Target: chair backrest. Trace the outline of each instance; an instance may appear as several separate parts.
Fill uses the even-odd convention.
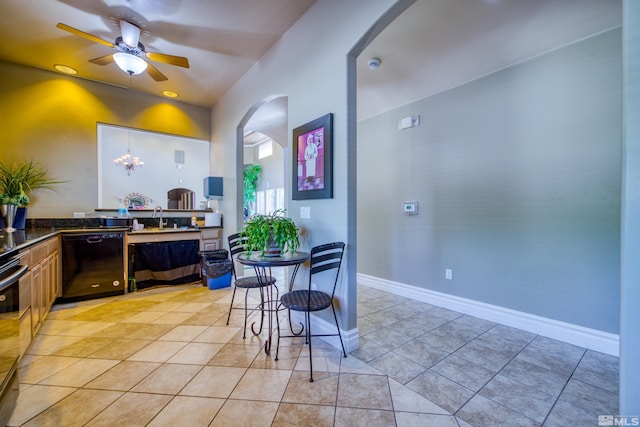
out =
[[[228,236],[229,251],[232,263],[232,270],[234,278],[236,278],[235,265],[234,256],[245,251],[246,240],[247,238],[240,233],[236,233]]]
[[[316,246],[311,249],[310,260],[309,289],[311,291],[311,286],[312,278],[315,274],[329,270],[335,269],[335,276],[331,295],[334,296],[344,251],[345,245],[343,242],[335,242]]]

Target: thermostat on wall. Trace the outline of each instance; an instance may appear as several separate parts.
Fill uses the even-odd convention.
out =
[[[403,213],[407,215],[417,215],[418,211],[418,202],[403,202]]]

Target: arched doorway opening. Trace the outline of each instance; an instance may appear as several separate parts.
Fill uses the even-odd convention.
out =
[[[239,124],[237,130],[237,142],[238,158],[237,177],[238,181],[243,182],[246,169],[258,165],[259,170],[252,194],[247,194],[243,186],[243,197],[238,199],[239,206],[237,223],[241,225],[249,215],[259,213],[268,213],[274,210],[286,208],[286,196],[284,151],[288,144],[287,132],[288,126],[288,101],[285,95],[274,95],[263,99],[252,106],[247,112]]]

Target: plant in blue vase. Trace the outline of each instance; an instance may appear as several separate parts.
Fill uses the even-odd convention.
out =
[[[24,228],[24,220],[26,216],[25,210],[30,201],[29,197],[29,193],[40,188],[53,188],[53,185],[65,182],[52,179],[45,168],[32,160],[27,161],[23,160],[9,163],[0,160],[0,205],[2,205],[2,214],[5,219],[5,227],[9,230],[13,229],[16,224],[18,228]]]

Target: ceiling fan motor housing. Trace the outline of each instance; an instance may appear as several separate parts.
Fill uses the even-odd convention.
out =
[[[149,75],[156,81],[166,81],[167,77],[154,67],[147,61],[155,61],[180,66],[185,68],[189,68],[189,63],[187,58],[178,56],[170,55],[154,52],[147,52],[144,46],[139,40],[141,30],[137,25],[120,19],[121,36],[116,37],[114,44],[99,37],[62,23],[57,24],[58,28],[89,40],[103,45],[116,50],[116,53],[96,58],[91,59],[90,62],[102,66],[107,65],[115,61],[120,69],[131,75],[139,74],[146,70]]]
[[[145,51],[144,45],[140,42],[138,42],[137,47],[133,48],[125,43],[122,37],[118,36],[115,40],[115,45],[117,50],[121,52],[128,53],[137,56],[142,57]]]

